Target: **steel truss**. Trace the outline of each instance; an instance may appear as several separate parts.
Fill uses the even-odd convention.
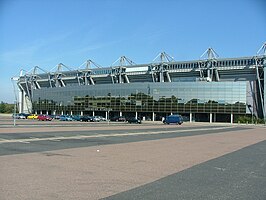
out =
[[[110,79],[112,84],[120,84],[133,82],[129,77],[148,74],[147,75],[151,77],[152,82],[172,82],[171,73],[188,72],[198,72],[198,77],[197,81],[220,81],[220,75],[222,71],[231,70],[236,70],[255,69],[259,92],[259,97],[262,104],[263,115],[265,119],[265,77],[266,55],[266,43],[264,43],[257,53],[255,57],[220,59],[219,56],[213,48],[209,48],[201,55],[199,60],[188,62],[176,62],[173,57],[164,52],[157,55],[150,64],[146,64],[138,65],[130,59],[125,56],[122,56],[115,61],[110,67],[103,67],[91,60],[87,60],[76,70],[61,63],[57,65],[49,71],[47,71],[37,66],[24,74],[21,73],[17,83],[21,91],[23,91],[31,103],[32,101],[32,92],[42,88],[42,83],[47,82],[50,88],[57,87],[66,87],[69,80],[79,85],[93,85],[97,84],[95,79],[100,78]],[[138,70],[139,67],[142,70]]]
[[[266,119],[265,102],[266,101],[265,96],[265,76],[266,58],[266,41],[258,51],[256,57],[255,55],[256,65],[256,72],[257,80],[259,88],[260,101],[261,101],[263,115],[264,119]],[[264,82],[263,87],[261,86],[261,82]],[[259,70],[259,68],[262,68],[262,70]]]

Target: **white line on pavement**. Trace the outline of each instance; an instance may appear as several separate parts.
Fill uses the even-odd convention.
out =
[[[27,143],[39,141],[59,141],[64,140],[83,139],[94,138],[113,137],[129,136],[148,135],[164,134],[173,133],[178,133],[189,132],[194,131],[192,132],[199,131],[205,131],[214,130],[229,129],[233,127],[216,127],[214,128],[210,128],[192,129],[180,130],[176,130],[164,131],[166,130],[160,131],[156,131],[148,132],[150,131],[145,132],[121,133],[107,134],[87,135],[64,136],[56,137],[38,138],[30,137],[32,138],[20,139],[2,139],[0,140],[0,144],[7,143],[17,143],[15,142],[23,143]]]

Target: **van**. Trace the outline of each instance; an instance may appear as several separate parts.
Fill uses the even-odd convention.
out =
[[[178,115],[170,115],[166,117],[163,121],[164,124],[168,124],[172,123],[181,125],[183,122],[182,116]]]

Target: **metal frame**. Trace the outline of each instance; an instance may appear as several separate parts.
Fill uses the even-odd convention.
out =
[[[32,92],[35,90],[42,89],[42,87],[68,87],[69,82],[79,85],[94,85],[100,82],[96,82],[97,78],[109,78],[111,84],[120,84],[133,83],[134,81],[132,77],[144,76],[149,76],[152,83],[153,82],[172,82],[174,75],[182,74],[191,73],[198,73],[196,81],[221,81],[221,75],[230,71],[236,70],[238,72],[240,70],[246,73],[250,71],[256,72],[255,73],[259,89],[259,97],[262,104],[263,115],[265,119],[265,80],[266,56],[266,43],[264,43],[257,53],[257,55],[252,57],[234,58],[225,58],[221,59],[214,49],[209,48],[201,55],[199,60],[187,61],[175,61],[173,57],[163,52],[156,56],[151,63],[138,65],[130,59],[125,56],[120,57],[109,67],[103,67],[91,60],[85,61],[77,70],[67,66],[62,63],[60,63],[49,71],[47,71],[37,66],[34,67],[33,70],[28,71],[22,70],[17,82],[20,90],[24,92],[31,102],[32,100]],[[39,70],[44,73],[38,73]],[[27,72],[24,75],[23,72]]]

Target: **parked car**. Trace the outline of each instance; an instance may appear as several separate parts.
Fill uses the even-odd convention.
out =
[[[61,121],[73,121],[73,120],[70,116],[66,115],[61,115],[59,119]]]
[[[92,116],[91,118],[93,122],[100,122],[101,121],[100,118],[96,117],[97,116]]]
[[[27,120],[27,117],[31,114],[23,113],[19,113],[20,116],[25,116],[25,120],[26,118]],[[22,117],[23,118],[24,120],[24,117]]]
[[[133,117],[131,118],[130,118],[126,121],[129,121],[127,122],[131,124],[132,123],[141,124],[141,120],[142,119]]]
[[[48,115],[53,119],[58,119],[59,120],[60,119],[60,115]]]
[[[190,121],[190,117],[188,116],[182,116],[183,122],[189,122]],[[192,121],[195,121],[194,117],[193,119],[192,117]]]
[[[93,118],[90,116],[81,116],[80,119],[81,122],[93,122]]]
[[[40,121],[51,121],[52,119],[53,118],[48,115],[40,115],[36,118]]]
[[[19,119],[26,119],[26,117],[20,113],[18,114],[12,114],[12,118]]]
[[[36,114],[31,114],[26,118],[29,119],[37,119],[38,117],[38,115]]]
[[[94,118],[98,121],[106,121],[106,118],[105,118],[101,116],[94,116]]]
[[[80,121],[81,117],[82,116],[77,115],[74,115],[70,117],[75,121]]]
[[[55,114],[54,119],[60,120],[60,115],[56,115]]]
[[[124,121],[125,123],[126,119],[124,116],[116,116],[114,117],[113,117],[109,120],[112,121]]]
[[[163,121],[164,124],[171,124],[172,123],[181,125],[183,122],[182,116],[178,115],[170,115],[166,117]]]

